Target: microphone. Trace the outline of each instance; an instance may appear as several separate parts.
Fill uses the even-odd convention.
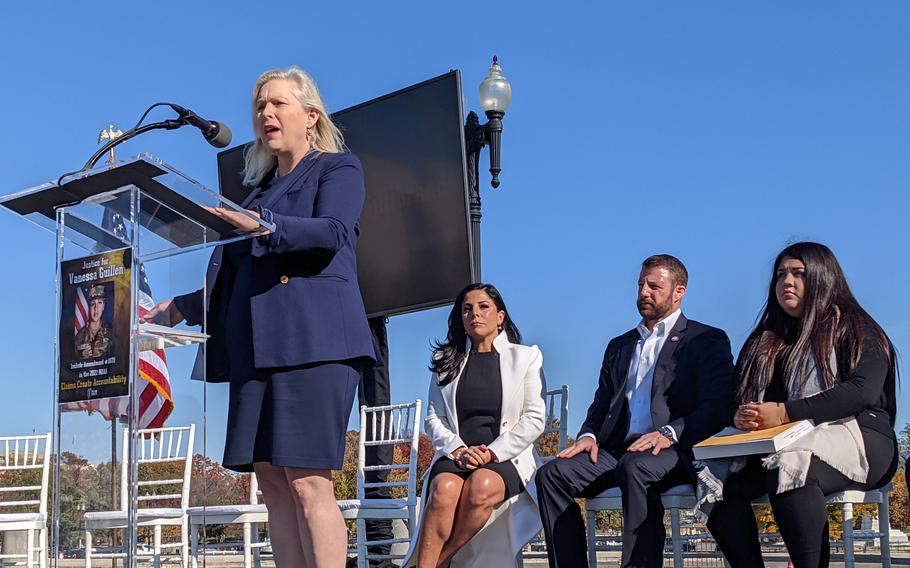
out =
[[[232,137],[231,131],[227,125],[216,121],[210,121],[202,118],[192,111],[176,104],[168,103],[169,106],[180,115],[180,121],[195,127],[201,131],[205,139],[213,146],[217,148],[223,148],[230,144]]]

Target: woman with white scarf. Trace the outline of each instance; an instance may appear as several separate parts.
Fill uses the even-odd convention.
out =
[[[857,302],[833,253],[824,245],[806,242],[790,245],[776,257],[765,310],[741,351],[736,366],[740,378],[739,403],[732,421],[738,429],[758,430],[805,419],[814,421],[816,429],[772,456],[740,458],[723,484],[722,499],[713,503],[707,525],[732,568],[764,567],[759,545],[757,524],[750,501],[767,493],[780,532],[795,568],[828,567],[829,549],[826,496],[847,489],[867,490],[884,486],[896,471],[898,455],[894,426],[896,409],[894,348],[884,331]]]

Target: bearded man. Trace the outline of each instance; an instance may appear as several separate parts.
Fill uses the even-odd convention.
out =
[[[575,498],[594,496],[615,485],[621,488],[623,508],[622,567],[662,567],[665,538],[661,492],[674,485],[694,482],[691,446],[722,429],[733,403],[733,361],[728,336],[721,330],[687,319],[680,311],[689,276],[683,263],[671,255],[654,255],[644,261],[639,276],[637,306],[642,319],[637,327],[611,340],[604,354],[597,391],[575,443],[537,471],[535,480],[538,503],[546,537],[550,567],[575,568],[588,565],[583,520]]]

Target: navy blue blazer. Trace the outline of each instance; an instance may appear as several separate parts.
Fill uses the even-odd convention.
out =
[[[681,313],[657,357],[654,371],[651,396],[651,416],[656,429],[666,424],[672,426],[679,440],[679,449],[688,454],[692,445],[712,435],[728,425],[726,420],[733,402],[735,387],[733,361],[729,339],[724,331],[686,318]],[[579,434],[592,433],[600,445],[612,449],[625,449],[629,418],[628,403],[625,396],[627,379],[639,332],[635,329],[611,340],[605,352],[596,393]]]
[[[364,357],[375,360],[376,356],[357,279],[356,245],[359,234],[358,224],[365,197],[363,174],[359,160],[351,153],[314,153],[305,157],[291,173],[275,181],[259,205],[270,212],[277,229],[269,235],[252,239],[251,247],[254,277],[251,303],[254,361],[256,368],[284,367]],[[211,336],[207,343],[206,380],[216,382],[229,381],[226,334],[231,332],[223,324],[232,285],[233,272],[222,265],[222,246],[213,252],[206,276],[208,306],[203,306],[202,290],[175,298],[175,303],[190,325],[203,323],[203,312],[207,308],[206,331]],[[258,187],[239,205],[247,206],[258,192]],[[202,378],[200,357],[193,378]]]

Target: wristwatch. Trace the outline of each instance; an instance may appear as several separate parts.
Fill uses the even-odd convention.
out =
[[[670,426],[666,425],[659,427],[658,432],[665,437],[671,442],[671,445],[676,443],[673,430]]]

